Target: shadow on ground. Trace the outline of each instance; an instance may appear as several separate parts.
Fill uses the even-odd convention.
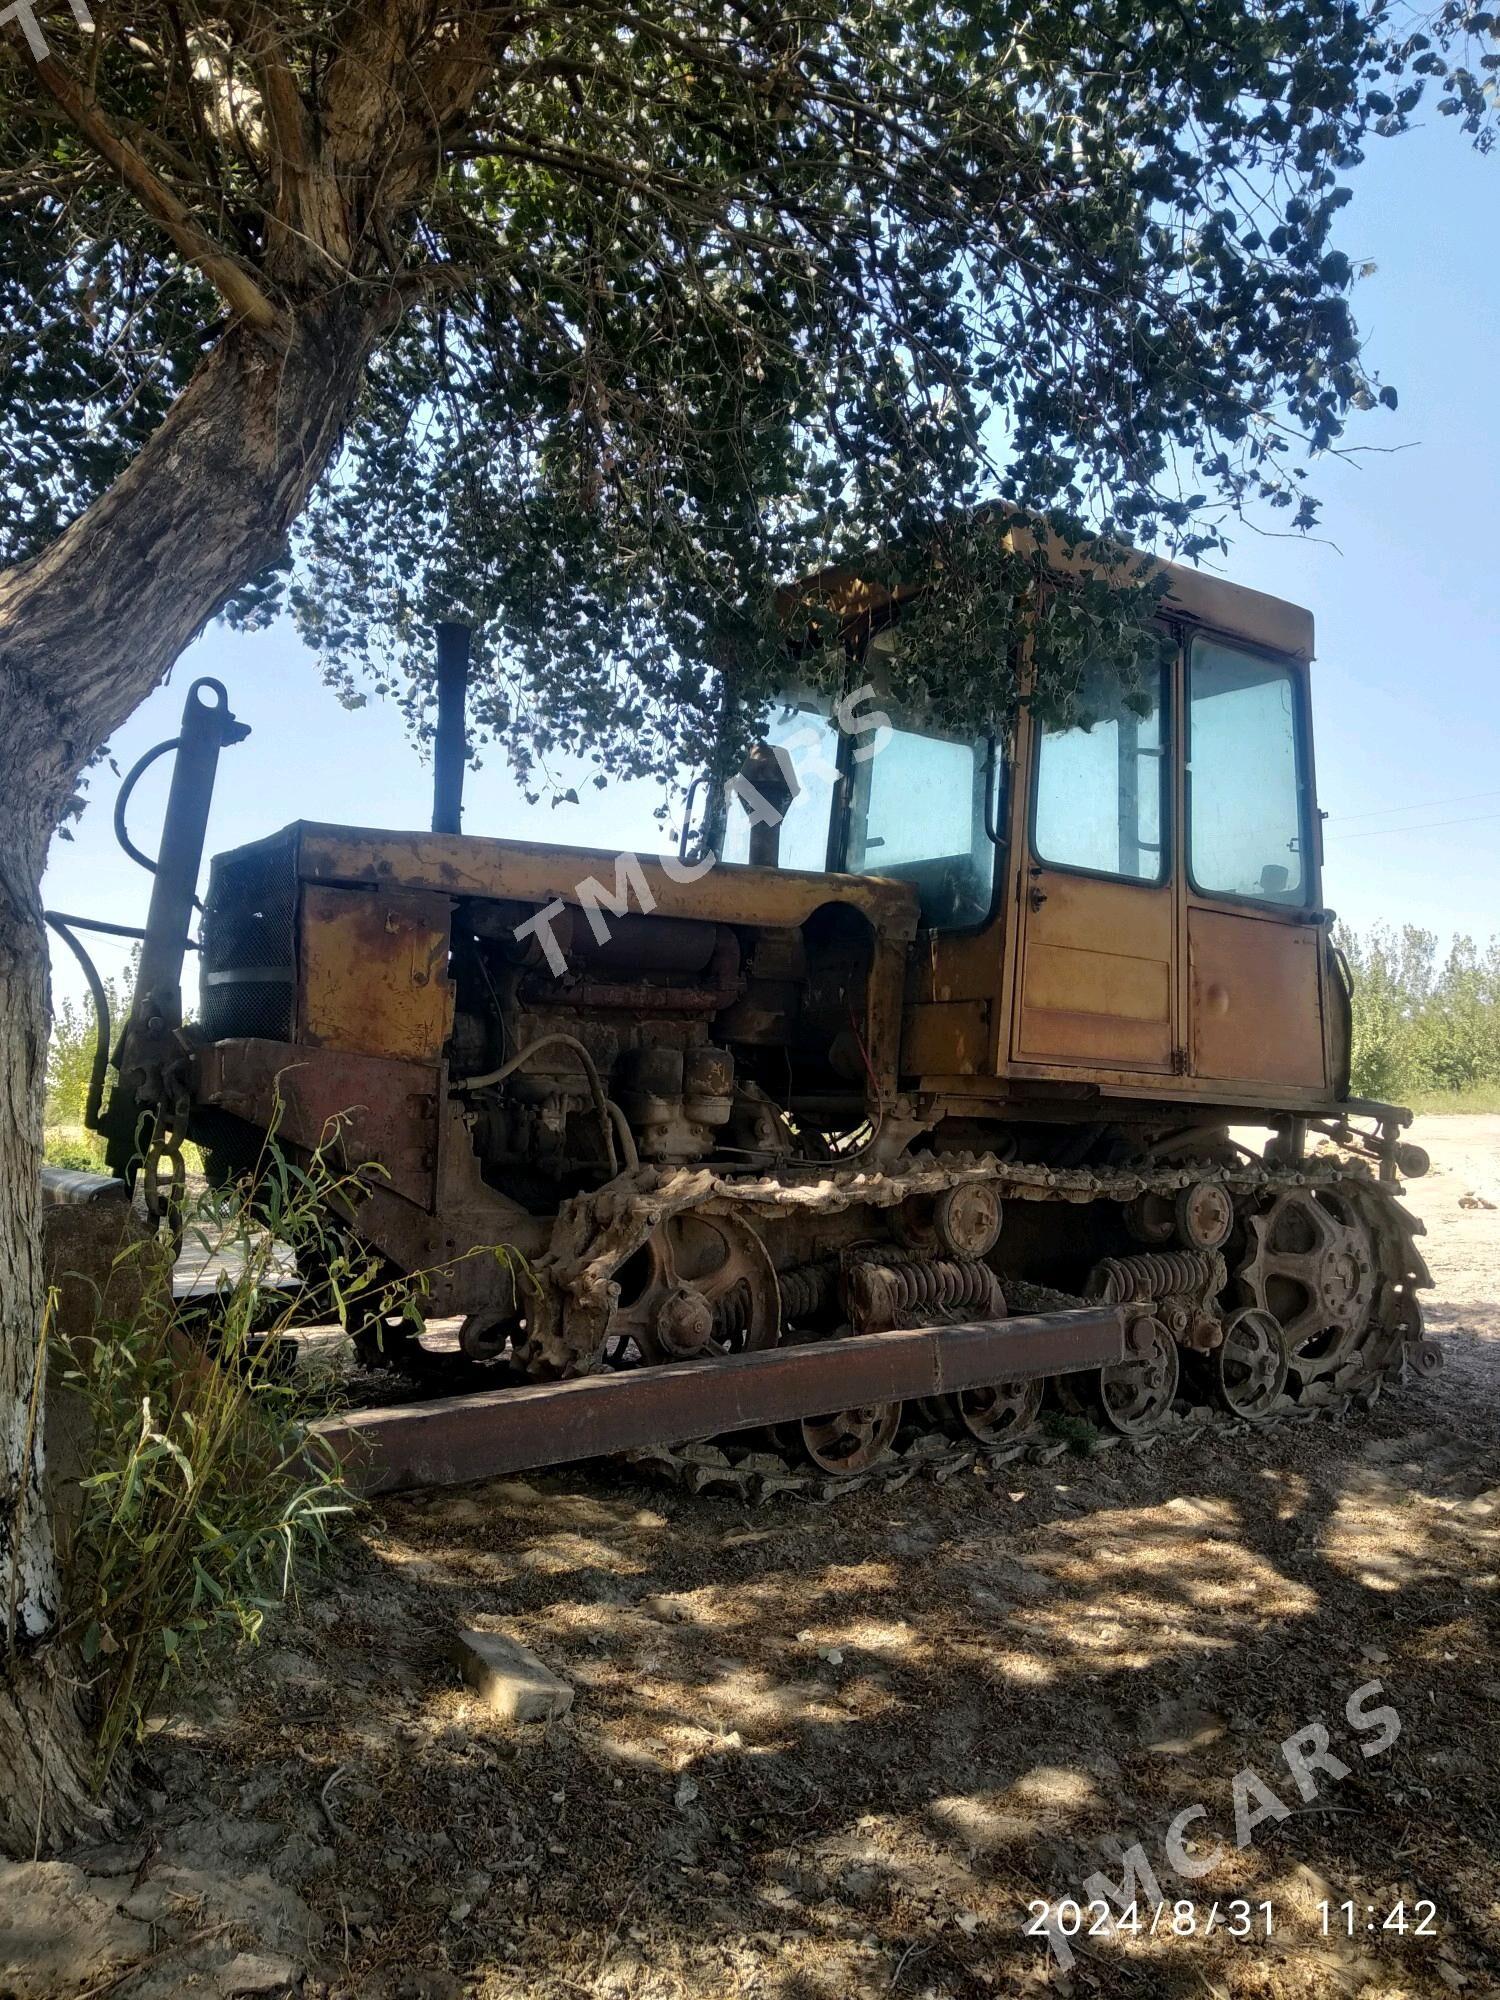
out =
[[[150,1742],[162,1858],[193,1851],[298,1892],[322,1941],[292,1954],[318,1991],[365,1996],[763,1995],[770,2000],[900,1994],[919,2000],[1045,1989],[1127,1994],[1485,1993],[1500,1966],[1495,1520],[1500,1455],[1477,1421],[1456,1437],[1433,1393],[1412,1390],[1349,1430],[1318,1425],[1074,1458],[818,1505],[687,1498],[604,1473],[555,1475],[387,1504],[258,1656]],[[1193,1898],[1200,1932],[1218,1903],[1214,1936],[1081,1936],[1064,1971],[1043,1940],[1023,1935],[1028,1902],[1073,1896],[1138,1840],[1169,1898]],[[447,1638],[465,1623],[517,1632],[578,1690],[572,1714],[544,1730],[494,1724],[445,1664]],[[1303,1799],[1278,1745],[1317,1719],[1349,1774]],[[1377,1679],[1402,1722],[1398,1741],[1368,1760],[1344,1710],[1352,1691]],[[1287,1809],[1236,1850],[1232,1781],[1249,1767]],[[1201,1803],[1192,1863],[1217,1862],[1186,1884],[1167,1871],[1163,1835],[1176,1814]],[[1318,1904],[1355,1903],[1357,1936],[1323,1936]],[[1249,1939],[1230,1938],[1235,1898],[1254,1907]],[[1409,1932],[1365,1927],[1403,1901]],[[1436,1904],[1432,1935],[1413,1935],[1418,1898]],[[124,2000],[153,1989],[150,1973],[111,1987]]]

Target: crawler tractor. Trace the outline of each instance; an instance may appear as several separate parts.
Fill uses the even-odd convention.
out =
[[[710,855],[645,858],[460,834],[462,629],[441,627],[437,831],[393,832],[302,822],[213,859],[201,926],[199,1015],[184,1028],[179,985],[218,750],[241,733],[216,682],[196,682],[187,704],[134,1006],[118,1042],[106,1128],[116,1172],[143,1170],[152,1203],[189,1136],[221,1177],[250,1167],[270,1130],[295,1159],[328,1141],[368,1188],[337,1221],[393,1282],[419,1273],[426,1325],[369,1311],[353,1330],[366,1363],[434,1379],[427,1443],[384,1483],[713,1438],[723,1462],[799,1463],[830,1479],[868,1472],[916,1429],[991,1453],[1026,1438],[1049,1396],[1132,1438],[1192,1404],[1254,1425],[1296,1408],[1369,1402],[1386,1382],[1437,1366],[1416,1296],[1429,1281],[1397,1188],[1426,1165],[1400,1110],[1349,1096],[1350,988],[1322,901],[1309,700],[1312,618],[1290,604],[1173,566],[1160,610],[1170,658],[1142,699],[1101,684],[1085,696],[1092,726],[1040,728],[1024,706],[1006,742],[938,730],[881,699],[881,661],[904,604],[849,572],[818,579],[841,620],[851,693],[836,704],[791,692],[749,763]]]

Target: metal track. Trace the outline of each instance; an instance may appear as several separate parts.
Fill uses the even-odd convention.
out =
[[[1343,1421],[1360,1408],[1360,1398],[1347,1396],[1318,1407],[1287,1402],[1269,1425],[1240,1423],[1208,1404],[1191,1405],[1148,1436],[1130,1439],[1104,1429],[1079,1437],[1059,1437],[1043,1423],[1031,1434],[995,1451],[960,1443],[935,1430],[910,1427],[887,1457],[870,1469],[849,1477],[831,1476],[774,1449],[769,1439],[748,1445],[726,1441],[655,1447],[623,1454],[617,1462],[653,1482],[668,1484],[688,1494],[733,1497],[752,1507],[780,1499],[827,1504],[866,1491],[894,1491],[920,1477],[943,1483],[965,1473],[993,1483],[1014,1476],[1006,1470],[1023,1462],[1037,1466],[1053,1465],[1070,1454],[1089,1456],[1118,1449],[1144,1456],[1206,1434],[1247,1437],[1280,1427]]]
[[[1058,1458],[1070,1444],[1040,1430],[991,1449],[919,1426],[930,1399],[966,1385],[933,1361],[941,1343],[1056,1323],[1118,1305],[1113,1322],[1150,1308],[1154,1290],[1191,1284],[1205,1305],[1225,1279],[1217,1254],[1171,1252],[1108,1261],[1098,1268],[1094,1303],[1016,1278],[1004,1281],[1009,1305],[1026,1319],[819,1339],[726,1358],[606,1372],[359,1413],[318,1428],[366,1492],[470,1479],[604,1454],[628,1454],[634,1464],[694,1491],[723,1490],[753,1503],[780,1493],[820,1498],[909,1479],[995,1469],[1022,1457]],[[1286,1389],[1257,1424],[1343,1417],[1407,1370],[1427,1374],[1442,1358],[1434,1343],[1422,1340],[1415,1290],[1432,1282],[1413,1240],[1423,1229],[1358,1162],[1314,1161],[1300,1167],[1186,1165],[1132,1170],[1056,1169],[963,1155],[913,1158],[889,1172],[835,1171],[753,1181],[727,1180],[706,1169],[644,1170],[566,1204],[544,1269],[555,1296],[578,1303],[585,1324],[607,1323],[611,1273],[667,1218],[701,1208],[771,1221],[777,1212],[891,1208],[974,1180],[989,1183],[1006,1199],[1121,1203],[1211,1180],[1267,1204],[1284,1192],[1329,1190],[1365,1218],[1378,1269],[1377,1305],[1354,1339],[1297,1358]],[[770,1427],[837,1406],[903,1402],[908,1423],[893,1452],[856,1476],[834,1477],[789,1456]],[[879,1254],[879,1289],[919,1318],[940,1319],[943,1300],[995,1304],[997,1296],[961,1263],[928,1278],[895,1247]],[[1069,1432],[1075,1444],[1148,1450],[1188,1425],[1248,1426],[1205,1400],[1204,1384],[1185,1377],[1177,1406],[1149,1437],[1120,1436],[1101,1409],[1098,1424]],[[1007,1362],[969,1373],[967,1386],[1102,1366],[1108,1356],[1022,1365],[1014,1343]],[[808,1306],[830,1291],[837,1266],[831,1261],[784,1274],[788,1301]],[[591,1367],[587,1357],[569,1349],[565,1319],[551,1328],[552,1364]],[[891,1341],[926,1359],[892,1373]]]
[[[1247,1163],[1228,1167],[1197,1162],[1129,1169],[1061,1169],[961,1153],[911,1156],[887,1170],[807,1168],[758,1179],[730,1178],[706,1167],[643,1168],[562,1204],[551,1249],[534,1264],[537,1286],[522,1364],[535,1377],[591,1372],[600,1365],[613,1306],[612,1276],[668,1219],[697,1210],[735,1214],[762,1225],[796,1215],[829,1216],[860,1208],[877,1214],[975,1182],[990,1186],[1006,1201],[1128,1204],[1144,1194],[1172,1195],[1203,1182],[1222,1184],[1237,1196],[1268,1197],[1285,1190],[1324,1190],[1341,1195],[1363,1211],[1382,1247],[1382,1280],[1404,1296],[1431,1281],[1412,1239],[1423,1227],[1390,1199],[1395,1189],[1376,1181],[1359,1161],[1310,1161],[1298,1167]]]

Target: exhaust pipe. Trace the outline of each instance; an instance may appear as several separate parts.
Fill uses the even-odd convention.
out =
[[[432,831],[437,834],[461,833],[462,797],[466,760],[466,705],[471,635],[469,625],[454,621],[441,621],[436,624],[437,650],[437,717],[434,746],[434,769]]]
[[[799,789],[788,754],[763,741],[752,746],[739,776],[751,798],[739,797],[750,817],[749,864],[773,869],[779,865],[780,827]]]

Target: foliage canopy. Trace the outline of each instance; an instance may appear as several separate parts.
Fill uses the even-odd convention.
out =
[[[317,490],[277,571],[225,581],[248,619],[286,603],[349,702],[373,685],[426,714],[430,619],[466,613],[483,627],[475,722],[539,775],[550,753],[590,745],[610,771],[669,771],[702,755],[729,687],[754,698],[782,673],[775,587],[854,550],[886,581],[943,568],[950,586],[929,675],[954,707],[998,706],[1014,692],[996,671],[996,628],[1026,577],[970,519],[991,498],[1050,513],[1072,537],[1093,530],[1191,557],[1218,548],[1235,517],[1265,507],[1310,526],[1309,459],[1337,447],[1351,410],[1396,401],[1363,364],[1338,224],[1361,153],[1433,103],[1487,143],[1495,63],[1492,18],[1454,0],[1419,26],[1356,0],[1083,0],[1064,10],[1021,0],[813,0],[793,14],[749,0],[593,0],[570,7],[313,0],[272,12],[253,0],[143,0],[100,9],[92,36],[60,5],[38,10],[52,54],[37,65],[13,23],[0,46],[0,337],[10,385],[0,422],[0,561],[27,557],[116,477],[226,331],[363,302],[379,328],[345,450]],[[1128,589],[1059,625],[1043,646],[1042,691],[1063,705],[1091,652],[1138,653],[1150,594]]]

